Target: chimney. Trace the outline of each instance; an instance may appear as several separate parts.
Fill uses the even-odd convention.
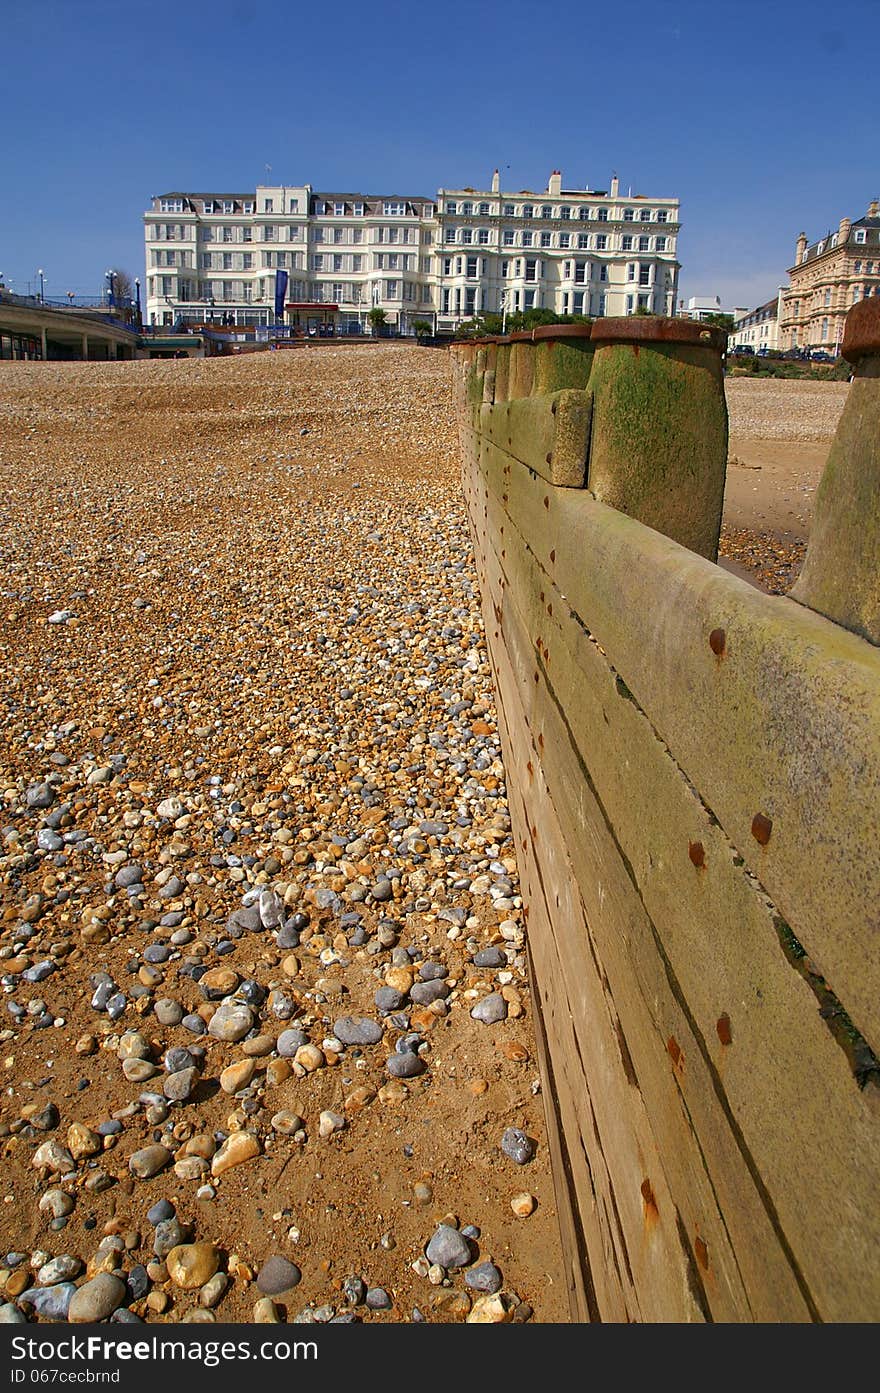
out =
[[[873,199],[869,205],[866,216],[874,218],[880,216],[880,205],[876,199]]]
[[[499,192],[500,180],[499,170],[496,168],[494,171],[491,184],[491,191],[495,193]]]
[[[838,241],[841,245],[847,241],[851,228],[851,220],[845,217],[840,220],[838,235]]]
[[[561,184],[562,178],[561,171],[554,170],[551,174],[548,184],[548,196],[553,197],[559,197],[561,193]]]
[[[807,238],[805,232],[801,232],[797,240],[796,249],[796,264],[800,263],[807,248]]]
[[[617,174],[613,173],[611,181],[610,192],[610,198],[617,198],[619,195],[619,180]]]

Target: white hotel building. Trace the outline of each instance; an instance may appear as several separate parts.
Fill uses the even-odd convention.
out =
[[[314,192],[311,186],[258,186],[254,192],[203,194],[173,192],[154,197],[145,218],[147,322],[158,326],[178,321],[265,325],[274,323],[275,272],[289,273],[284,318],[290,324],[331,323],[339,333],[364,331],[372,307],[381,306],[393,330],[408,334],[415,320],[427,320],[438,333],[450,332],[473,315],[540,308],[592,317],[633,314],[638,309],[673,315],[677,297],[679,200],[621,193],[615,176],[608,191],[562,189],[562,174],[554,171],[544,192],[501,192],[497,170],[489,190],[441,189],[436,200],[412,196]]]

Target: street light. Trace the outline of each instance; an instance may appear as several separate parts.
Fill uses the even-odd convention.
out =
[[[44,294],[44,272],[41,267],[37,272],[40,283],[40,303],[43,304]]]
[[[506,288],[501,294],[502,320],[502,335],[506,334],[506,326],[508,310],[508,302],[509,292]]]
[[[108,308],[112,307],[114,303],[114,273],[112,269],[105,271],[105,277],[108,282]]]

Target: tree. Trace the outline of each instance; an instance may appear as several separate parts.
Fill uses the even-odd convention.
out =
[[[730,314],[715,312],[704,316],[703,322],[709,325],[718,327],[723,329],[728,333],[734,332],[735,324],[734,316]]]
[[[385,310],[379,306],[374,306],[369,312],[367,317],[371,325],[374,335],[379,336],[386,323],[387,316]]]
[[[418,342],[432,336],[433,328],[432,324],[428,321],[423,319],[414,319],[412,322],[412,328]]]
[[[112,296],[117,304],[124,305],[133,299],[134,292],[133,281],[130,275],[122,269],[114,268],[108,275],[108,283],[111,287]]]

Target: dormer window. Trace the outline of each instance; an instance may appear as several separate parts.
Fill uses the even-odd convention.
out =
[[[383,205],[383,211],[385,216],[404,216],[406,210],[404,201],[385,201]]]
[[[214,200],[204,200],[203,205],[203,213],[207,215],[213,214],[214,210]]]
[[[243,203],[243,212],[246,214],[253,214],[254,210],[254,203],[255,202],[248,200]]]
[[[855,233],[855,242],[859,244],[864,244],[866,241],[866,233],[865,229],[857,229]]]
[[[264,203],[264,212],[268,213],[272,213],[274,210],[274,200],[271,198],[265,198]]]

